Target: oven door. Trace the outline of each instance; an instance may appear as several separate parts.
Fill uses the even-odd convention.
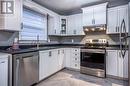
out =
[[[85,50],[81,50],[81,72],[83,73],[87,73],[93,75],[100,76],[100,74],[102,78],[103,76],[104,78],[105,74],[106,65],[105,62],[106,64],[105,59],[106,59],[105,56],[106,58],[105,54],[105,50],[95,49],[83,49]]]

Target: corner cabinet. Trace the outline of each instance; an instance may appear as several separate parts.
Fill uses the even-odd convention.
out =
[[[106,17],[107,13],[106,15],[107,9],[107,3],[103,3],[103,4],[96,5],[88,7],[82,8],[83,14],[83,26],[90,26],[95,25],[106,24]]]
[[[23,6],[22,1],[24,0],[10,0],[14,2],[11,2],[15,4],[11,4],[11,5],[13,9],[13,13],[10,13],[10,15],[7,11],[7,10],[6,11],[6,13],[5,14],[1,14],[0,12],[0,23],[1,21],[0,26],[0,30],[4,30],[15,31],[20,31],[21,30],[21,26],[22,20],[21,22],[22,16],[22,8],[23,8],[22,4]],[[8,9],[9,8],[4,8],[2,9]],[[5,0],[4,0],[2,1],[7,1]],[[1,4],[2,6],[2,3]]]
[[[125,56],[124,59],[121,55],[121,54],[120,50],[107,50],[106,65],[106,74],[112,76],[120,77],[121,78],[128,79],[128,51],[127,51]]]
[[[127,33],[129,28],[128,25],[129,27],[128,22],[128,5],[122,5],[124,6],[120,6],[111,8],[108,9],[108,21],[107,30],[107,34],[116,34],[120,33],[121,24],[124,19],[125,22],[126,30]],[[123,30],[122,30],[123,34],[125,31]]]

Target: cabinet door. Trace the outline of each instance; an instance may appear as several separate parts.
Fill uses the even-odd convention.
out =
[[[18,31],[22,30],[21,29],[21,25],[22,21],[21,22],[22,16],[22,7],[23,9],[22,4],[22,0],[13,0],[14,2],[14,7],[13,12],[14,10],[13,14],[1,14],[0,17],[0,22],[3,22],[1,23],[0,24],[0,29],[5,30]]]
[[[107,50],[106,64],[106,74],[116,76],[118,76],[118,59],[117,50]]]
[[[106,24],[106,7],[102,6],[97,6],[95,7],[94,8],[94,23],[95,25]]]
[[[107,30],[107,34],[119,33],[118,26],[118,13],[117,9],[109,9],[108,12],[108,23]]]
[[[51,75],[52,74],[58,71],[58,49],[55,49],[51,51],[52,53],[51,57],[50,58],[51,62],[50,60],[50,65],[51,69],[50,67],[51,71]]]
[[[75,25],[74,21],[74,17],[72,16],[68,16],[68,24],[67,35],[72,35],[73,33],[74,28],[75,30],[74,25]]]
[[[93,25],[93,18],[94,20],[93,16],[93,12],[89,13],[83,13],[83,26],[89,26]]]
[[[61,70],[63,67],[64,69],[64,59],[65,61],[64,54],[64,49],[58,49],[58,63],[59,61],[58,67],[59,65],[58,69]]]
[[[39,54],[40,58],[39,56],[39,80],[41,80],[49,76],[49,67],[48,69],[49,65],[49,54],[48,53],[50,52],[46,51],[40,51]]]
[[[128,51],[127,51],[125,56],[123,60],[123,76],[124,78],[128,78]]]
[[[118,75],[119,77],[128,78],[128,52],[127,50],[126,54],[124,58],[121,56],[121,52],[119,50],[118,53]]]
[[[118,22],[119,25],[118,25],[121,29],[121,24],[124,19],[125,23],[127,33],[128,31],[128,5],[123,5],[125,6],[120,6],[118,10],[118,16],[119,14],[118,19],[119,19]],[[126,32],[123,30],[122,28],[122,32]]]
[[[0,81],[0,86],[8,86],[8,58],[4,57],[6,58],[1,58],[0,61],[0,78],[1,76]]]
[[[69,61],[71,61],[70,57],[71,57],[70,53],[71,54],[70,50],[71,52],[70,48],[66,48],[65,51],[65,67],[66,67],[70,68],[71,64],[71,62]]]

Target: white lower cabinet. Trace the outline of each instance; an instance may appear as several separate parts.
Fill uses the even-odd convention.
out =
[[[114,76],[118,76],[118,57],[117,50],[107,50],[106,64],[106,74]]]
[[[49,59],[49,51],[40,51],[39,54],[39,80],[41,80],[49,76],[50,72],[49,74],[50,71],[48,67],[49,67],[49,62],[50,64]]]
[[[55,73],[63,68],[64,68],[64,49],[51,49],[53,50],[49,50],[39,51],[39,80],[45,79],[47,77]]]
[[[58,69],[60,70],[64,68],[65,66],[65,49],[63,47],[62,49],[58,49]]]
[[[9,55],[5,55],[4,53],[4,55],[0,53],[0,86],[11,86],[7,84],[9,84],[9,83],[8,79],[9,81],[8,74],[8,67],[9,69],[8,65],[8,61]]]
[[[80,48],[66,48],[66,55],[65,53],[66,57],[65,55],[66,59],[66,62],[65,67],[74,69],[78,69],[79,71],[80,67]]]
[[[128,52],[127,50],[126,54],[124,58],[121,56],[121,54],[120,50],[107,50],[106,65],[106,71],[107,75],[118,76],[116,77],[124,78],[128,78]]]
[[[51,75],[57,72],[65,67],[70,68],[76,69],[80,69],[80,49],[78,48],[58,48],[60,49],[55,49],[47,50],[39,51],[39,80],[42,80]]]

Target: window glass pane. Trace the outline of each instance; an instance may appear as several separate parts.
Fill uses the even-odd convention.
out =
[[[39,36],[39,40],[47,40],[47,20],[46,16],[34,11],[30,10],[26,8],[24,8],[23,13],[23,27],[21,32],[20,33],[20,40],[37,40],[37,36]]]

